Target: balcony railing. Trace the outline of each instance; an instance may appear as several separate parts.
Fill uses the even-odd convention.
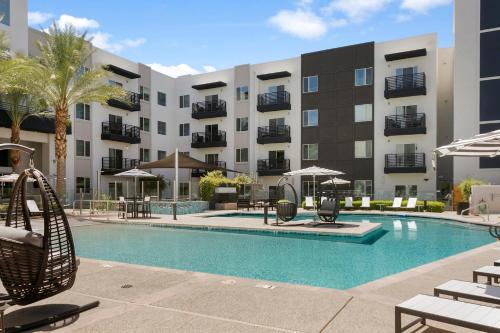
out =
[[[391,173],[426,173],[425,153],[415,153],[411,154],[385,154],[385,164],[384,173],[388,174]]]
[[[258,132],[257,143],[262,144],[278,143],[282,143],[291,142],[290,130],[290,126],[286,125],[281,125],[277,126],[258,127]]]
[[[102,157],[102,174],[110,174],[117,173],[121,171],[131,169],[136,167],[140,164],[138,159],[123,158],[107,157]]]
[[[290,171],[290,159],[263,159],[257,161],[257,171],[259,176],[279,176],[285,173]]]
[[[123,142],[133,144],[137,144],[141,142],[140,133],[140,128],[136,126],[128,125],[116,122],[103,122],[102,125],[101,140],[109,140]]]
[[[192,119],[203,119],[219,117],[227,117],[226,105],[226,101],[222,100],[218,100],[215,102],[209,101],[193,103],[192,106]]]
[[[260,112],[265,112],[283,110],[291,110],[290,97],[290,93],[286,91],[279,91],[277,92],[259,94],[258,97],[257,110]]]
[[[424,113],[418,113],[414,114],[400,115],[385,116],[385,128],[384,132],[385,136],[402,135],[422,134],[426,134],[426,118]]]
[[[122,101],[114,99],[109,99],[108,101],[108,105],[114,107],[133,112],[142,110],[141,109],[140,102],[140,95],[136,93],[128,91],[127,90],[127,95],[126,100],[130,103],[126,103]]]
[[[191,174],[192,177],[201,177],[205,175],[209,171],[202,169],[192,169]],[[205,162],[208,164],[214,165],[220,168],[226,169],[226,162],[222,161],[216,161],[214,162]],[[224,172],[223,170],[223,174],[226,174],[225,170]]]
[[[402,75],[388,77],[385,80],[385,89],[384,96],[386,99],[393,98],[413,96],[426,95],[426,77],[425,73],[416,73],[412,74]]]
[[[194,148],[222,147],[227,147],[226,132],[220,130],[216,132],[198,132],[192,133],[192,140],[191,147]]]

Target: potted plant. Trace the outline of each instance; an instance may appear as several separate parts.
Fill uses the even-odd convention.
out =
[[[483,181],[469,177],[465,179],[459,184],[459,188],[462,196],[462,201],[457,204],[457,215],[461,215],[462,211],[468,209],[470,206],[470,198],[472,191],[472,186],[478,185],[482,185],[486,184]],[[470,211],[466,211],[463,215],[468,215]]]

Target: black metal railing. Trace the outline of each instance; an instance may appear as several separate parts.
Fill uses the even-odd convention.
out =
[[[226,137],[226,132],[221,130],[214,132],[198,132],[192,133],[192,148],[214,147],[227,146]]]
[[[193,103],[192,106],[192,118],[198,119],[218,117],[223,117],[227,116],[226,105],[226,101],[222,100],[215,101],[208,101]]]
[[[138,93],[127,91],[126,98],[125,97],[126,102],[120,100],[114,99],[109,99],[107,104],[113,107],[119,108],[130,111],[139,111],[141,110],[140,103],[140,96]]]
[[[257,108],[258,111],[262,112],[280,110],[290,110],[291,107],[290,102],[290,93],[287,91],[277,91],[279,92],[264,93],[258,95]]]
[[[124,158],[106,157],[102,157],[102,170],[105,171],[115,171],[131,169],[137,167],[139,164],[139,160],[137,159]]]
[[[426,118],[425,113],[414,113],[416,114],[394,115],[385,117],[385,132],[384,132],[386,136],[393,135],[416,134],[426,134]]]
[[[260,176],[266,175],[280,175],[286,172],[290,171],[290,159],[262,159],[257,161],[257,171]]]
[[[276,126],[272,126],[258,127],[258,131],[257,142],[260,144],[272,143],[289,142],[291,141],[290,130],[290,126],[286,125],[280,125]]]
[[[200,169],[192,169],[192,177],[200,177],[205,175],[210,170]],[[226,169],[226,162],[224,161],[215,161],[211,162],[205,162],[208,164],[216,166],[221,169]],[[225,170],[224,172],[223,170],[223,174],[226,174]]]
[[[101,138],[105,140],[110,140],[131,143],[140,143],[140,128],[137,126],[128,125],[117,122],[108,122],[102,122],[102,127]]]
[[[406,173],[411,172],[426,172],[425,153],[408,153],[404,154],[385,154],[385,173],[393,173],[402,172]]]
[[[384,94],[386,98],[405,97],[407,96],[426,95],[426,77],[425,73],[415,73],[413,74],[408,74],[389,77],[385,78],[385,90]]]

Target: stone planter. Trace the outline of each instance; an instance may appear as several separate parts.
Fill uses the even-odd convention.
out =
[[[235,203],[216,203],[215,205],[215,209],[218,210],[236,210],[237,208],[237,204]]]

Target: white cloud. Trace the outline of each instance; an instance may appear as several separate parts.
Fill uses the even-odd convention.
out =
[[[122,51],[127,48],[134,48],[144,44],[146,40],[143,38],[132,39],[128,39],[116,42],[111,42],[112,35],[108,33],[101,32],[101,31],[90,33],[89,36],[91,39],[94,46],[108,51],[114,53],[118,53]]]
[[[175,78],[180,76],[187,75],[192,75],[199,74],[203,72],[212,72],[216,70],[214,66],[208,65],[203,65],[203,71],[194,68],[186,64],[170,65],[164,65],[157,63],[148,64],[149,68],[150,67],[154,70],[167,75]]]
[[[320,17],[311,11],[302,9],[298,9],[294,11],[288,10],[282,10],[268,20],[270,24],[276,27],[281,31],[304,39],[312,39],[322,37],[327,31],[327,23]]]
[[[328,15],[336,14],[340,13],[346,16],[346,18],[350,21],[357,23],[361,22],[365,20],[369,17],[384,9],[384,7],[394,0],[334,0],[327,6],[323,8],[323,12]]]
[[[425,13],[430,9],[434,8],[435,7],[448,5],[452,3],[452,0],[403,0],[401,7],[403,9],[414,11],[420,13]]]
[[[296,6],[302,7],[306,7],[310,6],[313,2],[315,0],[297,0],[296,4],[298,5]]]
[[[330,26],[333,27],[341,27],[347,25],[349,23],[348,20],[341,18],[343,19],[332,19],[330,22]]]
[[[54,15],[50,13],[46,13],[40,12],[34,11],[36,12],[29,12],[28,15],[28,24],[31,25],[39,25],[44,23],[50,20],[54,17]]]
[[[76,30],[83,31],[81,30],[95,29],[99,27],[100,26],[98,22],[96,20],[90,19],[83,17],[77,17],[65,14],[64,14],[59,17],[59,19],[55,21],[58,26],[58,27],[63,28],[70,25],[74,27]]]
[[[407,14],[400,14],[396,16],[396,21],[400,23],[405,22],[407,22],[411,20],[412,18],[412,16]]]

